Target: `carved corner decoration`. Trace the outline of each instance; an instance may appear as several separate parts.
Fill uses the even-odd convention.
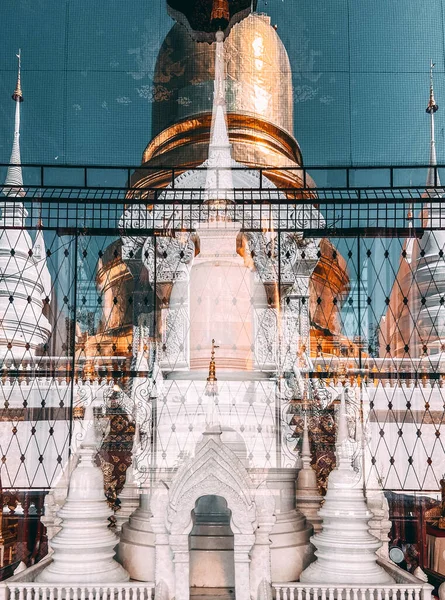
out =
[[[312,458],[311,464],[316,473],[318,489],[323,496],[326,494],[328,476],[336,464],[335,453],[336,423],[335,411],[332,406],[327,408],[322,408],[317,401],[311,405],[308,417],[309,440]],[[304,405],[300,402],[296,402],[293,407],[293,417],[290,424],[293,430],[293,434],[296,439],[302,439],[304,422]]]
[[[257,0],[224,0],[224,6],[225,10],[222,11],[220,7],[221,1],[217,0],[167,0],[167,9],[170,16],[180,23],[187,27],[193,39],[197,41],[210,43],[214,41],[214,33],[221,27],[227,35],[234,24],[239,22],[249,15],[252,11],[256,9]],[[220,12],[224,12],[224,19],[218,18]]]
[[[114,509],[116,508],[116,500],[125,482],[127,468],[131,465],[132,455],[131,451],[132,447],[134,432],[134,424],[130,422],[126,414],[125,414],[117,408],[114,413],[108,415],[110,422],[110,428],[108,433],[104,440],[98,455],[97,460],[98,465],[102,467],[104,474],[104,490],[110,506]]]

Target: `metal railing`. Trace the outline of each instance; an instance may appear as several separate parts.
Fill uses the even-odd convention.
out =
[[[260,190],[280,173],[289,174],[300,180],[302,189],[313,189],[314,181],[318,190],[343,190],[379,188],[389,190],[402,189],[434,189],[440,186],[441,176],[445,181],[445,165],[441,164],[431,167],[425,164],[405,165],[361,165],[357,166],[345,165],[327,166],[323,165],[303,166],[250,167],[242,165],[231,167],[231,171],[249,171],[258,175]],[[162,174],[162,185],[155,185],[153,189],[170,185],[174,188],[176,178],[187,169],[169,166],[133,165],[95,165],[26,163],[21,165],[24,181],[39,189],[47,187],[96,189],[105,188],[119,190],[132,189],[132,181],[155,174]],[[429,169],[433,170],[433,185],[425,186],[426,174]],[[186,170],[197,171],[205,171],[208,167],[198,166]],[[8,168],[9,163],[0,163],[0,173]]]
[[[255,188],[236,188],[230,192],[236,201],[236,209],[228,207],[226,213],[240,222],[244,230],[305,231],[306,236],[318,237],[324,235],[350,237],[360,233],[367,236],[383,236],[422,237],[424,229],[444,229],[445,217],[440,209],[441,201],[440,174],[445,179],[445,166],[441,165],[432,168],[434,185],[425,186],[428,165],[398,166],[279,167],[261,168],[234,167],[234,171],[240,170],[255,173],[258,184]],[[172,167],[22,164],[25,195],[22,200],[28,212],[27,229],[43,228],[57,230],[59,234],[89,234],[115,235],[120,229],[119,221],[127,206],[150,208],[144,227],[127,224],[124,232],[152,235],[175,230],[193,230],[193,225],[208,219],[210,209],[203,188],[183,188],[175,185],[176,177],[185,171]],[[295,215],[295,204],[308,208],[316,204],[318,214],[310,225],[298,226]],[[277,173],[292,173],[296,179],[295,187],[271,187],[271,181],[277,181]],[[421,215],[423,209],[428,213],[435,211],[434,224],[425,222]],[[0,164],[0,171],[6,171],[8,164]],[[7,202],[14,202],[13,188]],[[195,167],[193,171],[204,171],[205,167]],[[270,214],[279,206],[279,215]],[[3,186],[2,191],[7,194],[9,186]],[[222,217],[225,209],[219,209]]]

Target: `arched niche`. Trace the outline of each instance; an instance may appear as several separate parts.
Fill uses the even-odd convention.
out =
[[[231,514],[230,526],[234,536],[234,555],[235,595],[238,600],[250,600],[250,559],[249,554],[255,541],[256,519],[256,509],[251,495],[252,483],[245,468],[239,459],[221,440],[221,430],[204,432],[202,442],[198,445],[196,455],[180,467],[169,491],[169,503],[167,514],[170,547],[173,553],[175,577],[175,600],[189,600],[190,591],[189,587],[190,575],[189,535],[193,526],[192,514],[198,499],[204,496],[218,496],[224,499]]]

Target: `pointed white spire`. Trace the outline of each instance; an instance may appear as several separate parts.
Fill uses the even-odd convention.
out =
[[[429,166],[427,174],[426,183],[427,188],[436,188],[438,195],[443,190],[439,190],[440,182],[439,174],[437,171],[435,180],[435,174],[437,163],[435,136],[435,114],[439,108],[434,96],[433,75],[433,70],[435,65],[431,59],[430,66],[430,82],[429,99],[426,111],[430,116],[430,149]],[[409,265],[412,261],[414,248],[414,238],[411,236],[406,240],[404,249],[406,254],[406,260]],[[409,229],[413,227],[413,204],[410,202],[407,217],[408,225]],[[428,225],[428,213],[424,210],[421,216],[424,224]],[[424,197],[429,198],[431,193],[425,192]]]
[[[310,466],[311,461],[311,457],[308,428],[307,415],[305,412],[304,421],[303,433],[302,450],[301,454],[302,462],[304,467]]]
[[[296,490],[296,503],[297,507],[304,515],[313,527],[315,533],[320,532],[322,520],[318,513],[321,503],[322,498],[318,489],[316,474],[311,465],[312,458],[310,448],[307,413],[305,411],[301,455],[302,467],[298,475]]]
[[[430,95],[428,104],[426,110],[426,112],[430,114],[430,159],[429,163],[430,167],[428,171],[426,185],[430,187],[439,187],[440,185],[439,175],[437,173],[437,178],[436,183],[434,178],[435,170],[437,163],[435,140],[435,126],[434,115],[439,108],[434,98],[433,77],[433,70],[435,66],[431,59],[430,68]]]
[[[12,96],[12,98],[16,103],[14,133],[13,145],[8,169],[5,181],[5,186],[2,191],[5,196],[14,198],[26,196],[23,187],[23,181],[21,165],[20,144],[20,105],[23,100],[23,96],[21,86],[21,51],[17,54],[18,62],[18,70],[16,87]],[[27,214],[26,210],[21,202],[2,202],[2,217],[3,225],[16,226],[23,226]]]
[[[337,433],[336,442],[337,469],[342,465],[352,469],[351,462],[351,458],[348,429],[345,396],[345,389],[343,386],[340,397],[340,407],[339,412]]]
[[[10,161],[6,178],[5,185],[10,186],[15,186],[12,189],[4,188],[5,195],[12,196],[24,196],[22,171],[20,166],[14,166],[21,164],[20,145],[20,105],[23,100],[23,96],[21,88],[21,51],[17,54],[18,62],[18,66],[17,83],[12,98],[16,103],[14,137]]]
[[[51,326],[47,317],[46,304],[50,298],[51,286],[51,278],[47,267],[42,232],[37,234],[34,246],[28,232],[25,228],[25,220],[27,213],[22,201],[24,194],[19,143],[20,131],[20,105],[23,99],[21,84],[21,54],[19,50],[17,83],[12,97],[16,104],[14,138],[10,162],[4,188],[0,187],[0,271],[2,275],[0,283],[0,295],[4,298],[13,297],[13,302],[0,305],[0,358],[12,358],[19,363],[26,357],[34,356],[37,349],[48,341],[51,331]]]
[[[212,119],[208,160],[207,163],[208,167],[205,188],[205,200],[210,201],[221,201],[228,200],[233,201],[233,180],[231,168],[232,163],[231,146],[228,135],[226,102],[224,50],[224,35],[222,31],[217,31],[216,36],[214,93],[213,100]]]

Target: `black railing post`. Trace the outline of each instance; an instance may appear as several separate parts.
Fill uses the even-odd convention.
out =
[[[73,285],[74,289],[73,310],[73,317],[72,322],[69,327],[69,332],[71,337],[70,342],[70,349],[72,354],[71,359],[71,387],[70,394],[69,429],[68,452],[68,456],[71,456],[71,448],[73,428],[74,402],[75,396],[74,387],[75,389],[76,356],[76,330],[77,308],[77,297],[78,275],[78,241],[79,233],[76,231],[74,235],[74,280]]]
[[[361,268],[361,250],[360,246],[361,242],[361,238],[360,233],[358,233],[357,240],[357,277],[358,299],[358,339],[359,349],[358,349],[359,367],[360,371],[362,368],[362,317],[361,308],[362,292],[361,285],[362,287]]]

